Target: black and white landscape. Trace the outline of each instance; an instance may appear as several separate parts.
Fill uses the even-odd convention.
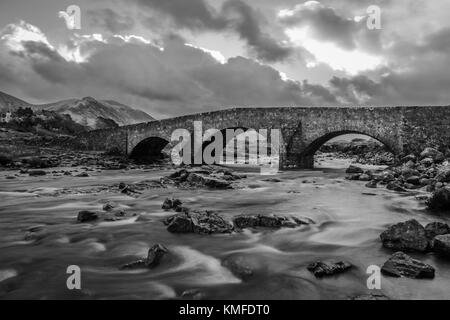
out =
[[[450,299],[450,23],[448,16],[450,1],[399,0],[329,0],[313,1],[285,0],[158,0],[76,1],[67,9],[58,0],[1,0],[0,13],[0,299],[37,299],[308,300],[381,300]],[[261,163],[250,163],[252,149],[249,142],[242,150],[233,145],[233,156],[243,161],[190,164],[173,162],[171,133],[180,128],[191,132],[196,121],[203,122],[203,129],[281,130],[280,150],[263,156],[256,154],[257,161],[272,160],[277,171],[264,175]],[[203,153],[209,143],[199,143]],[[222,147],[213,155],[223,155]]]

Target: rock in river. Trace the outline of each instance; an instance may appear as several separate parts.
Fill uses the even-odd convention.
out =
[[[441,188],[434,192],[428,201],[427,200],[427,205],[429,209],[435,210],[450,211],[450,189],[446,188]]]
[[[176,210],[182,205],[182,201],[178,199],[174,199],[166,198],[162,206],[162,209],[167,210],[172,209]]]
[[[236,276],[242,279],[242,280],[246,280],[252,276],[253,272],[252,268],[248,264],[244,256],[229,256],[222,261],[222,265],[228,269]]]
[[[167,231],[174,233],[195,233],[202,234],[225,233],[230,233],[234,231],[232,223],[228,221],[218,214],[210,211],[192,211],[194,212],[187,213],[183,212],[169,217],[162,222],[167,226]]]
[[[417,220],[413,219],[408,221],[399,223],[393,225],[383,232],[380,236],[384,247],[391,249],[406,251],[418,251],[423,252],[427,250],[428,246],[428,240],[426,236],[426,232],[424,228]]]
[[[431,240],[437,236],[440,235],[449,234],[450,232],[450,228],[448,224],[440,222],[433,222],[426,225],[425,228],[427,238]]]
[[[77,221],[82,223],[83,222],[87,222],[91,221],[96,220],[99,218],[98,214],[95,212],[84,210],[79,212],[77,217]]]
[[[153,268],[157,267],[160,263],[161,259],[169,252],[167,248],[162,245],[158,243],[154,245],[149,249],[148,254],[146,259],[141,259],[127,264],[121,267],[121,269],[127,269],[142,268],[146,267],[147,268]]]
[[[435,274],[435,269],[431,266],[409,256],[402,252],[395,252],[384,264],[381,269],[381,271],[383,274],[395,277],[420,278],[434,278]]]
[[[304,217],[300,218],[296,217],[291,217],[272,215],[240,215],[233,219],[235,226],[241,229],[246,228],[258,227],[277,228],[285,227],[292,228],[302,225],[307,225],[316,223],[314,221],[308,218]]]
[[[341,261],[334,263],[326,263],[321,261],[317,261],[308,265],[307,268],[310,271],[317,277],[329,276],[344,272],[353,267],[351,263],[345,261]]]

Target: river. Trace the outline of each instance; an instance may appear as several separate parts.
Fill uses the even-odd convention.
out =
[[[107,191],[91,192],[82,191],[123,181],[128,183],[157,178],[170,174],[170,170],[137,170],[93,171],[90,177],[55,176],[31,177],[24,175],[12,180],[4,179],[11,171],[0,171],[0,299],[161,299],[180,298],[184,290],[199,289],[205,299],[346,299],[352,296],[374,292],[366,288],[366,270],[369,265],[382,265],[393,252],[382,248],[379,235],[388,225],[413,218],[424,224],[434,221],[449,222],[446,218],[430,215],[413,194],[401,194],[389,191],[384,188],[366,189],[363,182],[345,180],[346,160],[332,161],[324,160],[318,163],[317,169],[281,172],[275,176],[280,182],[264,181],[269,177],[260,175],[255,171],[249,171],[240,189],[226,190],[209,190],[149,189],[137,197]],[[257,230],[221,235],[173,234],[168,232],[160,219],[174,213],[161,210],[161,204],[166,197],[177,197],[189,208],[215,210],[228,217],[244,213],[292,215],[311,217],[317,224],[291,229]],[[436,277],[432,280],[381,277],[381,292],[392,299],[450,299],[450,263],[433,255],[410,254],[436,267]],[[79,210],[100,210],[106,201],[113,201],[137,216],[122,221],[79,224],[75,222]],[[171,252],[156,269],[118,270],[121,265],[146,256],[148,248],[156,243],[164,244]],[[309,263],[319,259],[328,261],[346,260],[356,266],[346,273],[318,280],[305,268]],[[220,263],[229,256],[240,257],[253,271],[253,275],[244,281],[235,276]],[[66,285],[68,265],[78,265],[81,269],[81,290],[68,290]],[[25,240],[27,229],[34,226],[41,229],[39,239]],[[81,191],[60,194],[63,188]]]

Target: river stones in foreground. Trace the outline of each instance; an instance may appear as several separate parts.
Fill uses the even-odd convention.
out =
[[[413,258],[402,252],[397,252],[392,255],[389,260],[385,262],[381,269],[381,271],[383,274],[395,277],[420,278],[434,278],[435,274],[435,269],[430,265],[424,263],[419,260]]]
[[[380,237],[384,247],[391,249],[399,250],[404,251],[416,251],[423,252],[427,250],[428,246],[428,240],[426,236],[426,232],[424,228],[417,220],[413,219],[405,222],[398,223],[390,227],[381,234]]]
[[[346,271],[351,268],[352,268],[352,264],[348,262],[344,261],[340,261],[335,263],[327,263],[320,261],[315,261],[317,262],[312,263],[307,266],[307,269],[311,272],[317,277],[320,277],[329,276],[345,272]]]

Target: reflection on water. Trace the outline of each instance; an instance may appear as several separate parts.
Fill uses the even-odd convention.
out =
[[[317,170],[280,172],[276,177],[280,182],[267,181],[255,171],[249,173],[242,189],[221,191],[203,190],[149,189],[137,198],[109,192],[57,195],[57,189],[72,187],[83,188],[157,178],[168,173],[160,171],[106,171],[87,179],[68,177],[45,177],[4,180],[5,173],[0,173],[2,204],[0,208],[0,297],[6,299],[17,298],[98,299],[102,298],[149,299],[181,298],[182,291],[200,289],[207,298],[240,299],[345,299],[351,296],[370,292],[366,287],[366,268],[372,264],[381,265],[392,253],[380,247],[379,234],[390,224],[414,218],[424,224],[441,218],[429,215],[413,196],[400,195],[381,188],[367,191],[361,182],[344,180],[345,159],[329,170],[330,163],[320,162]],[[293,229],[269,230],[247,230],[236,234],[207,236],[188,234],[170,234],[160,220],[171,213],[161,209],[162,200],[172,195],[183,200],[186,206],[196,209],[213,209],[228,217],[243,213],[280,214],[311,217],[317,224]],[[432,255],[412,255],[436,267],[436,278],[432,280],[382,278],[382,292],[392,298],[417,299],[450,298],[450,263]],[[104,222],[96,224],[75,224],[77,213],[81,210],[100,210],[106,201],[118,202],[127,211],[138,216],[119,222]],[[306,265],[317,259],[348,260],[357,267],[339,276],[318,280],[306,269]],[[171,252],[159,267],[152,270],[118,270],[121,265],[145,256],[149,247],[156,243],[163,243]],[[238,279],[221,262],[230,256],[237,257],[253,270],[252,276],[244,280]],[[80,266],[82,271],[82,291],[70,291],[66,289],[66,267],[74,264]],[[31,227],[35,230],[33,238],[24,238]]]

